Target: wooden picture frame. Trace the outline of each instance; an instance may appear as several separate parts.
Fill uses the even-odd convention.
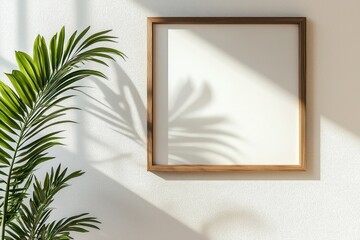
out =
[[[148,17],[147,22],[148,33],[147,38],[147,147],[147,170],[153,171],[188,172],[215,171],[304,171],[306,164],[306,128],[305,124],[306,96],[306,17],[300,17]],[[231,76],[232,72],[244,68],[246,73],[259,78],[251,82],[247,80],[239,89],[242,94],[234,94],[245,109],[251,109],[244,113],[235,111],[238,107],[228,107],[230,113],[242,123],[239,115],[269,116],[269,120],[264,118],[259,120],[262,124],[254,128],[256,133],[247,133],[242,143],[231,145],[231,140],[226,140],[223,145],[219,139],[231,138],[235,142],[241,142],[232,135],[232,130],[226,122],[219,126],[208,128],[205,133],[221,132],[207,140],[202,131],[198,137],[180,137],[181,147],[169,145],[169,121],[162,116],[169,116],[168,103],[174,95],[170,88],[167,84],[178,84],[171,76],[180,76],[182,69],[193,69],[197,80],[184,80],[184,85],[198,84],[198,82],[211,77],[207,71],[222,71],[216,67],[224,62],[225,75]],[[197,133],[195,125],[203,131],[205,127],[220,121],[221,117],[195,117],[196,119],[189,118],[181,122],[192,121],[193,127],[187,129],[187,135]],[[229,151],[235,151],[243,146],[247,150],[245,154],[239,153],[238,160],[249,156],[249,160],[234,161],[227,163],[222,160],[217,164],[216,156],[220,158]],[[258,109],[256,104],[242,96],[253,90],[261,97],[261,93],[269,94],[269,99],[275,99],[270,107],[270,113],[266,100],[262,99]],[[214,84],[217,99],[222,99],[221,95],[230,99],[228,92],[219,92],[222,88],[219,82],[226,84],[226,79],[220,81],[210,80],[208,84]],[[195,95],[186,86],[179,93],[183,101],[176,99],[180,104]],[[260,128],[269,131],[261,144],[254,143],[254,149],[248,147],[262,135]],[[203,60],[215,58],[216,54],[225,59],[215,63],[213,62],[201,67]],[[200,95],[195,107],[200,111],[204,103],[200,103],[205,97]],[[169,157],[172,150],[180,152],[171,164]],[[244,45],[242,52],[236,53],[237,47],[227,48],[226,43],[240,47]],[[279,85],[270,75],[278,76],[282,79]],[[275,156],[285,156],[281,161],[277,162]],[[211,155],[212,162],[208,165],[206,157]],[[188,60],[176,59],[180,56],[188,56]],[[258,154],[265,154],[269,156],[269,161]],[[260,82],[253,88],[249,83]],[[239,84],[235,77],[232,84]],[[242,72],[235,72],[236,76],[241,76]],[[204,45],[206,49],[196,51]],[[191,156],[192,148],[197,151]],[[248,127],[240,126],[246,132]],[[281,85],[289,85],[289,90]],[[214,54],[206,57],[209,51]],[[270,124],[264,129],[263,124]],[[212,109],[208,104],[206,109]],[[252,123],[250,118],[246,123]],[[220,130],[222,125],[226,130]],[[252,52],[245,52],[250,48]],[[275,111],[271,111],[273,104]],[[229,90],[234,87],[230,84]],[[265,149],[260,148],[266,144]],[[205,73],[204,78],[200,73]],[[248,101],[250,106],[245,106]],[[250,62],[254,65],[244,63]]]

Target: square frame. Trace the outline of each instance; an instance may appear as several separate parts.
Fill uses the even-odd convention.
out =
[[[147,108],[147,171],[154,171],[178,172],[235,171],[304,171],[306,168],[306,126],[305,122],[306,118],[306,17],[149,17],[147,20]],[[283,25],[290,24],[298,26],[298,105],[299,127],[298,131],[299,139],[299,164],[295,165],[277,165],[273,164],[265,165],[204,165],[206,164],[172,165],[156,164],[154,160],[155,152],[154,130],[156,126],[154,99],[155,98],[154,91],[156,87],[156,80],[154,77],[154,68],[156,56],[154,54],[155,30],[155,26],[160,24],[214,24],[248,24],[253,25],[260,24],[264,25],[268,24]]]

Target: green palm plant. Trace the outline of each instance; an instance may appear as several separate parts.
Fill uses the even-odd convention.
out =
[[[68,181],[82,175],[81,171],[69,173],[60,166],[50,171],[41,182],[35,175],[35,170],[41,164],[55,158],[48,155],[48,149],[61,144],[61,131],[57,131],[52,127],[74,122],[63,117],[67,111],[78,108],[63,106],[64,101],[74,96],[71,90],[76,90],[82,86],[76,84],[79,80],[91,76],[106,78],[102,72],[84,67],[86,62],[93,62],[108,66],[103,60],[107,59],[114,60],[113,56],[126,57],[123,53],[113,48],[100,46],[99,43],[115,42],[115,37],[108,35],[109,30],[88,35],[89,27],[79,33],[75,32],[65,41],[65,27],[52,37],[48,47],[44,38],[40,35],[35,39],[32,57],[24,52],[16,52],[16,58],[19,69],[7,74],[12,86],[10,87],[0,80],[0,192],[1,240],[7,239],[30,240],[36,239],[47,240],[61,240],[72,239],[70,233],[75,232],[87,232],[89,228],[97,228],[99,221],[85,213],[56,221],[49,221],[49,217],[52,211],[51,204],[57,192],[68,186]]]

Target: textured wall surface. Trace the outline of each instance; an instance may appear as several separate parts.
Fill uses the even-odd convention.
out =
[[[117,239],[138,240],[171,240],[196,239],[202,240],[261,239],[354,240],[360,238],[360,93],[360,41],[359,14],[360,2],[356,0],[335,1],[305,0],[180,0],[101,0],[36,0],[28,1],[1,0],[0,5],[0,70],[5,73],[15,67],[14,50],[31,51],[32,41],[39,32],[48,38],[64,25],[71,31],[91,25],[93,31],[111,28],[119,38],[118,48],[129,56],[126,62],[120,61],[105,70],[110,80],[89,79],[83,83],[93,87],[85,90],[90,97],[82,95],[73,102],[82,107],[83,111],[72,115],[80,124],[68,127],[66,146],[52,151],[63,163],[73,169],[85,169],[87,174],[61,193],[55,203],[57,217],[88,210],[103,222],[101,231],[92,231],[87,235],[81,235],[76,239],[99,240]],[[162,174],[146,172],[146,149],[145,145],[146,119],[146,16],[308,16],[308,171],[303,173]],[[44,166],[44,171],[50,166]]]

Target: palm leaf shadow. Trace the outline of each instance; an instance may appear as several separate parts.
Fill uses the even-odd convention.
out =
[[[87,111],[91,114],[106,122],[111,126],[113,130],[127,137],[146,149],[146,141],[145,137],[146,127],[146,110],[138,91],[130,79],[118,65],[115,66],[117,77],[117,90],[112,89],[104,83],[100,81],[95,81],[96,85],[104,93],[104,103],[85,93],[87,95],[97,104],[90,102]]]
[[[211,98],[211,89],[205,84],[195,99],[188,101],[195,91],[189,80],[180,89],[180,91],[175,98],[174,104],[168,112],[168,161],[172,161],[182,164],[193,164],[198,162],[207,163],[206,154],[210,154],[227,159],[231,163],[236,161],[228,154],[217,150],[212,146],[220,146],[225,147],[230,151],[239,151],[235,147],[220,140],[224,137],[240,139],[239,137],[225,130],[221,130],[221,125],[228,121],[222,116],[215,116],[205,117],[193,116],[194,113],[210,104]],[[117,89],[113,89],[100,81],[94,81],[104,95],[104,102],[87,95],[91,98],[86,111],[107,123],[111,126],[114,131],[125,136],[146,149],[146,108],[135,85],[123,70],[117,65],[115,65]]]
[[[202,116],[197,115],[198,111],[211,105],[212,97],[213,93],[208,84],[204,83],[199,89],[195,89],[190,78],[180,87],[178,92],[174,97],[174,104],[169,108],[168,123],[168,147],[169,161],[176,164],[212,164],[208,157],[215,158],[222,158],[228,163],[235,163],[236,161],[231,153],[240,154],[240,151],[234,145],[227,143],[230,141],[224,141],[225,138],[234,139],[240,139],[237,135],[228,131],[223,128],[224,124],[230,124],[228,120],[225,116],[218,115]],[[219,150],[218,146],[226,150],[226,152]]]

